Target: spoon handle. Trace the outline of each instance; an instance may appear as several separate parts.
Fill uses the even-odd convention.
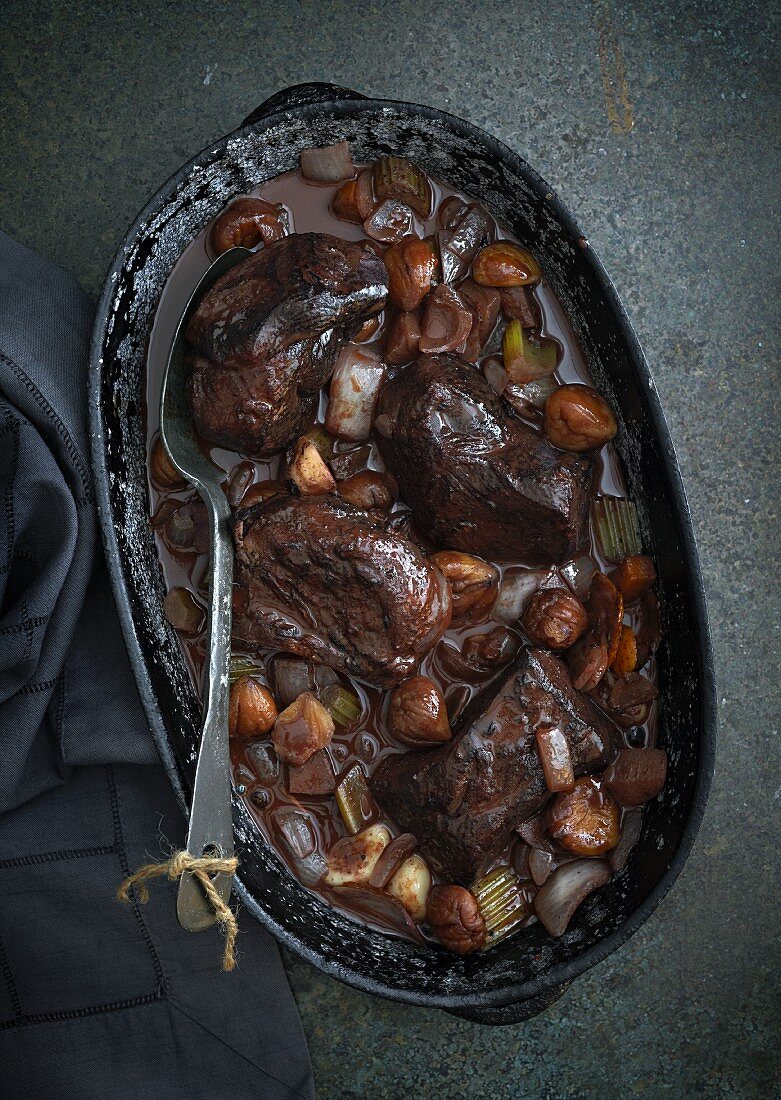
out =
[[[209,513],[212,573],[206,634],[208,661],[205,671],[204,696],[204,720],[193,793],[186,850],[196,859],[206,854],[233,857],[233,831],[231,809],[229,743],[228,723],[233,559],[229,527],[230,509],[222,490],[212,491],[203,494]],[[199,931],[215,923],[215,914],[198,881],[188,872],[180,878],[176,912],[180,923],[186,930]],[[213,880],[220,897],[227,903],[231,892],[232,874],[219,873]]]

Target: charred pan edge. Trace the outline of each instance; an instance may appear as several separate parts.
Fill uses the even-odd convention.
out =
[[[151,619],[152,613],[127,574],[115,525],[116,477],[112,467],[111,419],[123,397],[104,386],[104,352],[114,326],[122,321],[115,307],[116,290],[132,259],[137,274],[152,251],[150,224],[165,225],[167,204],[189,178],[221,160],[230,144],[253,138],[292,118],[316,128],[318,120],[377,118],[397,119],[397,151],[427,121],[450,132],[457,141],[473,144],[498,173],[508,171],[522,178],[533,198],[567,234],[611,313],[631,372],[641,393],[640,410],[649,419],[660,451],[662,489],[673,505],[673,524],[684,554],[684,581],[692,612],[696,686],[701,721],[690,806],[671,858],[653,886],[622,922],[579,953],[575,942],[586,934],[581,929],[566,934],[562,961],[555,961],[549,940],[531,944],[542,957],[528,980],[518,980],[519,944],[512,940],[490,960],[489,955],[442,961],[442,953],[425,951],[364,930],[333,912],[319,914],[318,903],[309,909],[325,941],[341,934],[347,945],[342,963],[323,941],[316,948],[303,941],[307,923],[298,913],[285,911],[285,924],[274,918],[239,879],[236,890],[243,903],[284,945],[325,972],[365,991],[407,1003],[448,1009],[491,1022],[512,1022],[546,1006],[571,980],[612,953],[642,925],[674,883],[694,843],[706,805],[714,764],[716,709],[713,661],[701,573],[688,507],[669,432],[639,343],[612,283],[575,222],[551,188],[507,146],[459,118],[424,106],[367,99],[331,85],[305,85],[279,93],[253,113],[247,124],[213,144],[173,175],[147,204],[126,235],[109,270],[97,308],[90,365],[90,421],[99,515],[115,598],[136,681],[160,754],[186,813],[191,764],[175,750],[176,732],[167,730],[161,701],[146,663],[139,625],[169,644],[174,637]],[[277,857],[264,850],[261,854],[265,886],[304,904]],[[238,843],[247,850],[256,831],[245,808],[234,801],[234,820]],[[170,697],[180,704],[183,722],[198,723],[198,713],[181,680],[173,680]],[[583,904],[591,919],[611,924],[605,906]],[[412,964],[403,981],[395,985],[390,977],[406,960]],[[356,966],[361,948],[366,951],[364,968]],[[531,1012],[514,1004],[529,1000]],[[480,982],[491,966],[491,983]],[[388,980],[375,976],[387,968]],[[137,407],[128,414],[140,418]]]

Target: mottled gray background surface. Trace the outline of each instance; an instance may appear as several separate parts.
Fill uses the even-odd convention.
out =
[[[95,293],[122,234],[151,192],[184,161],[280,87],[307,80],[331,80],[377,96],[421,101],[459,114],[505,140],[542,173],[574,211],[619,288],[646,350],[680,457],[702,556],[714,633],[721,727],[715,786],[695,851],[672,894],[628,945],[576,983],[559,1003],[532,1023],[494,1030],[368,998],[288,958],[289,971],[311,1046],[320,1098],[431,1097],[751,1096],[779,1095],[778,915],[779,747],[779,426],[778,29],[771,4],[720,0],[698,3],[546,0],[421,3],[8,3],[0,7],[0,226],[74,272]]]

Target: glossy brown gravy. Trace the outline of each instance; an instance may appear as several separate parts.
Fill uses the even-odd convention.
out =
[[[305,810],[315,823],[317,844],[324,853],[346,833],[333,796],[296,796],[288,793],[285,780],[286,766],[279,761],[277,777],[265,774],[268,755],[261,744],[235,741],[231,743],[233,781],[264,837],[295,874],[295,866],[274,825],[276,813],[285,807]],[[175,329],[195,285],[214,258],[209,252],[207,227],[185,249],[166,283],[156,314],[149,345],[146,402],[147,443],[150,450],[158,434],[160,382]],[[387,733],[386,716],[389,692],[343,677],[359,697],[363,713],[354,727],[347,730],[337,726],[329,751],[338,776],[358,762],[368,774],[384,755],[406,751],[404,747]],[[334,218],[328,208],[335,186],[309,184],[292,171],[269,181],[250,193],[288,207],[291,232],[326,232],[349,239],[364,238],[363,228]],[[443,690],[451,720],[455,720],[468,702],[505,670],[472,676],[468,683],[446,664],[448,646],[459,651],[467,638],[501,625],[487,616],[481,620],[449,629],[441,642],[423,661],[418,672],[435,680]],[[150,479],[149,490],[157,548],[166,585],[188,587],[203,605],[207,595],[208,557],[190,550],[175,550],[163,540],[158,528],[167,511],[193,495],[190,490],[162,494]],[[553,293],[544,280],[533,290],[543,317],[542,335],[554,337],[561,349],[556,375],[560,382],[592,382],[569,322]],[[254,465],[254,483],[276,479],[281,458],[257,462],[203,441],[202,448],[216,466],[228,473],[240,462]],[[616,495],[626,494],[620,459],[610,443],[598,455],[595,492]],[[187,638],[179,636],[195,686],[199,689],[205,657],[205,637]],[[652,744],[656,704],[652,705],[648,722],[624,735],[627,745]],[[433,180],[435,208],[444,197],[461,194]],[[523,845],[517,842],[498,861],[516,865]],[[313,890],[343,910],[345,905],[327,887],[315,886]],[[384,469],[378,449],[373,445],[366,464],[373,469]],[[599,568],[611,569],[604,561],[592,532],[591,553]],[[336,443],[336,456],[365,448],[366,444]],[[527,566],[520,561],[498,564],[501,574]],[[247,655],[265,665],[274,654],[268,651]],[[355,908],[344,911],[373,925],[371,916]],[[423,225],[426,234],[435,231],[434,216]],[[322,420],[327,401],[323,395],[317,419]],[[653,661],[645,670],[653,679],[655,672]],[[512,631],[521,645],[525,639],[519,630]],[[488,349],[497,348],[495,337],[488,341]],[[513,236],[499,227],[501,236],[514,240]],[[383,340],[381,329],[371,343]],[[406,510],[401,503],[393,511]],[[561,854],[559,862],[572,858]]]

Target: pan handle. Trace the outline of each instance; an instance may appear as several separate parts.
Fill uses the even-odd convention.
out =
[[[364,100],[368,98],[362,94],[341,86],[323,82],[306,82],[281,90],[267,99],[250,113],[242,123],[242,127],[251,125],[260,121],[268,115],[318,103],[345,99]]]
[[[470,1022],[496,1026],[501,1025],[517,1024],[532,1018],[553,1005],[566,991],[571,983],[566,982],[559,986],[523,1001],[504,1006],[456,1010],[448,1010],[449,1014],[462,1018]]]

